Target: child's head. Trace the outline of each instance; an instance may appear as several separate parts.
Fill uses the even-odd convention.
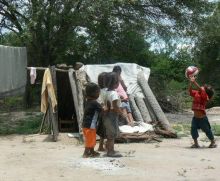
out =
[[[86,97],[92,99],[97,99],[99,96],[100,92],[100,88],[97,84],[90,82],[89,84],[88,82],[85,89]]]
[[[118,74],[119,76],[121,74],[122,70],[120,66],[114,66],[112,72],[114,72]]]
[[[103,72],[99,74],[98,77],[98,84],[101,89],[106,88],[106,80],[107,72]]]
[[[213,96],[214,94],[214,88],[213,90],[212,86],[208,85],[204,85],[205,91],[207,94],[210,100]]]
[[[119,84],[119,79],[118,74],[114,72],[111,72],[107,74],[106,77],[106,86],[109,90],[113,90],[117,88]]]

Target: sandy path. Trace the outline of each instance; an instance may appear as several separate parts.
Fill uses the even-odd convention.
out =
[[[66,134],[62,134],[60,142],[49,142],[45,135],[14,136],[0,137],[0,181],[58,181],[62,180],[69,181],[74,181],[88,180],[92,181],[103,180],[109,181],[116,180],[124,181],[137,180],[169,180],[173,181],[180,180],[205,180],[216,181],[220,180],[220,148],[212,149],[203,148],[199,149],[189,149],[192,140],[188,137],[180,139],[166,139],[161,143],[138,143],[120,144],[116,145],[116,149],[121,151],[125,157],[118,159],[107,158],[85,159],[81,158],[83,149],[83,145],[79,145],[74,138],[67,138]],[[208,146],[208,142],[201,142],[201,145]]]

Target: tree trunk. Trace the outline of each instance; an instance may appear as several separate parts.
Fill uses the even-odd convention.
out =
[[[140,85],[145,95],[147,102],[149,103],[153,110],[156,116],[158,121],[163,129],[166,130],[172,130],[171,126],[170,126],[169,122],[161,108],[154,95],[147,82],[147,81],[144,76],[143,72],[140,72],[138,75],[138,82]]]
[[[152,108],[146,98],[144,98],[144,101],[149,112],[150,116],[152,120],[152,122],[157,122],[157,119],[155,114]]]
[[[140,112],[135,102],[134,97],[133,95],[129,95],[129,99],[132,111],[135,121],[140,122],[144,122],[144,121]]]
[[[150,114],[146,105],[142,97],[135,97],[135,101],[139,109],[141,114],[144,121],[144,122],[149,123],[153,122],[152,121]]]

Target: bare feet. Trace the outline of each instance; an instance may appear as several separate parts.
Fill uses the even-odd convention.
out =
[[[212,141],[210,145],[209,144],[209,148],[216,148],[217,147],[217,143],[216,145],[215,141]]]
[[[134,122],[128,122],[128,125],[132,127],[134,127]]]
[[[83,153],[83,158],[89,158],[90,157],[94,158],[95,157],[99,157],[100,155],[100,153],[95,151],[94,152],[94,148],[85,148],[84,155]]]
[[[107,150],[103,147],[99,147],[97,151],[103,152]]]
[[[122,157],[122,156],[119,152],[115,151],[110,151],[107,153],[107,157]]]
[[[193,148],[199,148],[201,147],[197,144],[194,144],[190,147]]]
[[[82,157],[85,158],[89,158],[91,154],[89,153],[84,153]]]
[[[99,157],[100,155],[100,153],[95,151],[91,153],[90,156],[90,157],[94,158],[95,157]]]

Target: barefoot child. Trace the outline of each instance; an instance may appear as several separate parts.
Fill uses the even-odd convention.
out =
[[[101,90],[100,89],[100,94],[98,100],[98,101],[101,105],[103,109],[103,110],[107,110],[106,103],[106,93],[107,89],[105,83],[106,85],[106,81],[105,81],[107,74],[107,72],[103,72],[98,75],[98,84]],[[100,137],[99,146],[98,151],[105,151],[104,144],[104,139],[106,138],[104,128],[102,117],[102,115],[100,115],[98,122],[97,129],[97,133]]]
[[[193,102],[192,109],[194,113],[194,116],[192,120],[191,129],[191,134],[194,141],[194,144],[190,147],[195,148],[199,148],[199,146],[197,138],[199,137],[198,133],[198,129],[200,129],[204,132],[211,142],[209,146],[209,148],[215,148],[216,146],[213,134],[211,130],[211,127],[207,117],[206,114],[205,110],[207,101],[209,101],[213,96],[214,92],[211,86],[206,85],[202,87],[199,86],[195,79],[195,77],[190,77],[189,89],[189,93],[193,98]],[[192,88],[192,84],[193,84],[199,89],[197,90],[193,90]]]
[[[107,88],[106,95],[106,103],[107,103],[106,107],[108,107],[109,111],[104,114],[103,117],[103,124],[104,126],[107,139],[106,147],[107,149],[107,156],[110,157],[121,157],[122,155],[114,150],[114,146],[115,138],[119,136],[119,132],[118,119],[119,114],[123,115],[124,117],[123,113],[120,108],[121,104],[121,101],[119,96],[115,90],[118,87],[119,83],[119,79],[118,75],[114,72],[110,72],[112,73],[108,73],[106,77],[106,84]]]
[[[98,152],[94,151],[94,148],[96,144],[96,125],[98,117],[102,110],[102,109],[101,105],[95,100],[99,97],[100,91],[100,89],[98,85],[94,83],[88,83],[86,86],[85,91],[86,95],[86,99],[84,113],[83,122],[82,124],[84,137],[85,139],[85,148],[83,156],[84,158],[91,157],[98,157],[100,154]]]

